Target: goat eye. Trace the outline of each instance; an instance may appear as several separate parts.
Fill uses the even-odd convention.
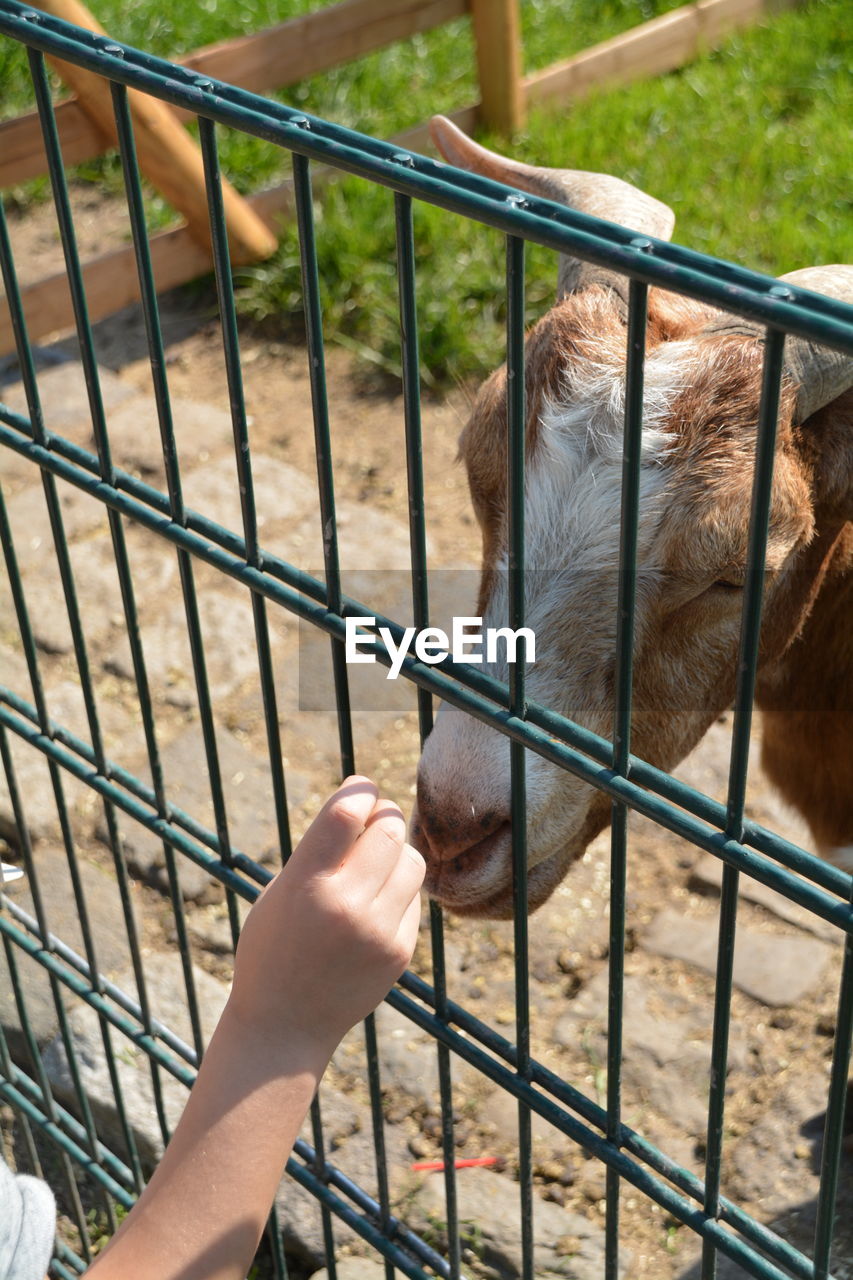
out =
[[[737,579],[733,578],[720,578],[713,583],[713,588],[733,593],[743,591],[745,584],[744,579]]]

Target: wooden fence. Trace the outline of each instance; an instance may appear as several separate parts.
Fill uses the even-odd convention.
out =
[[[178,61],[202,74],[260,93],[280,88],[468,14],[472,20],[481,101],[448,114],[466,131],[481,123],[509,135],[522,126],[528,106],[548,101],[577,99],[594,88],[672,71],[728,33],[796,0],[696,0],[526,78],[522,72],[518,0],[343,0],[266,30],[194,51]],[[180,122],[190,114],[133,91],[131,98],[141,168],[157,190],[184,216],[182,221],[150,238],[156,284],[160,292],[187,282],[212,268],[200,151]],[[93,158],[115,144],[107,83],[90,73],[57,61],[54,67],[76,95],[57,104],[56,119],[65,165],[74,165]],[[292,184],[285,182],[244,199],[231,188],[226,189],[227,221],[234,261],[260,261],[275,250],[277,222],[291,211]],[[139,298],[133,248],[124,246],[89,261],[83,269],[91,319],[102,319]],[[0,123],[0,190],[44,174],[47,166],[38,116],[34,112]],[[30,337],[35,341],[72,327],[74,318],[63,272],[33,283],[22,291]],[[79,0],[34,0],[45,11],[91,29],[102,30]],[[393,139],[401,145],[419,151],[428,145],[426,123]],[[0,310],[0,356],[15,349],[6,300]]]

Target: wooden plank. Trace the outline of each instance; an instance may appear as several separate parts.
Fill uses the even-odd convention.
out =
[[[600,86],[618,84],[671,71],[710,47],[724,35],[751,24],[770,11],[791,6],[796,0],[697,0],[691,3],[645,23],[564,61],[526,78],[524,88],[527,104],[532,105],[555,99],[576,98]]]
[[[482,124],[510,137],[522,127],[524,120],[524,99],[521,83],[522,74],[518,0],[470,0],[482,107]]]
[[[210,233],[203,160],[200,149],[177,119],[167,103],[135,90],[128,90],[128,99],[133,119],[138,162],[141,170],[163,196],[183,214],[193,235],[203,246],[209,242]],[[232,256],[235,262],[250,262],[269,256],[276,248],[276,237],[227,181],[222,180],[222,196]],[[110,82],[84,68],[51,57],[49,61],[76,93],[80,105],[99,130],[115,144],[116,138]],[[80,0],[38,0],[39,6],[53,15],[91,30],[106,34]]]
[[[83,265],[83,278],[90,318],[94,323],[139,300],[139,286],[133,247],[123,246]],[[195,240],[186,223],[153,236],[150,241],[156,285],[161,292],[204,274],[212,268],[211,255]],[[34,342],[74,329],[74,317],[66,272],[60,271],[20,290],[30,340]],[[10,315],[4,299],[0,311],[0,354],[5,355],[15,350]]]
[[[0,122],[0,189],[4,189],[47,173],[47,161],[37,112],[30,112],[23,115]],[[55,112],[65,165],[78,164],[102,153],[109,145],[109,139],[88,117],[76,99],[64,99],[56,105]]]
[[[285,86],[467,14],[467,0],[345,0],[341,3],[242,38],[208,46],[176,60],[200,73],[261,93]],[[38,114],[31,112],[0,124],[0,190],[47,172]],[[57,104],[56,121],[66,165],[79,164],[103,152],[110,143],[103,133],[86,115],[75,98]],[[179,120],[191,118],[192,112],[173,106],[172,111]]]
[[[343,2],[285,22],[267,30],[199,50],[183,59],[184,64],[213,78],[225,80],[255,92],[263,92],[296,82],[416,34],[444,24],[467,13],[467,0],[343,0]]]

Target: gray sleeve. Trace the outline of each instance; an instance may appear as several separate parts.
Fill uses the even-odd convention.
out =
[[[0,1156],[0,1280],[44,1280],[52,1253],[56,1219],[56,1210],[53,1195],[45,1183],[36,1178],[24,1175],[14,1176]]]

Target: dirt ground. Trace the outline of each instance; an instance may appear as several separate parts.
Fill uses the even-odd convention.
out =
[[[799,1005],[769,1010],[739,989],[732,1010],[739,1046],[727,1111],[724,1192],[808,1252],[821,1138],[819,1118],[834,1030],[840,946],[831,943],[834,961],[821,984]],[[535,918],[531,955],[534,1050],[543,1062],[597,1101],[602,1100],[602,1063],[592,1030],[575,1041],[557,1031],[570,1008],[606,972],[607,840],[599,839],[548,905]],[[644,939],[665,906],[698,921],[716,919],[718,895],[699,871],[700,851],[643,821],[636,823],[631,845],[627,975],[655,1000],[668,990],[707,1016],[699,1041],[709,1042],[714,979],[690,965],[649,949]],[[386,514],[404,527],[408,520],[400,390],[365,391],[347,355],[333,347],[327,352],[336,490],[340,499]],[[306,351],[247,331],[241,338],[253,457],[281,459],[311,478],[316,472]],[[443,398],[426,397],[423,406],[428,538],[433,565],[466,571],[473,584],[479,556],[479,538],[462,469],[455,462],[457,438],[467,414],[472,389],[461,387]],[[167,297],[163,313],[170,387],[174,398],[228,406],[219,329],[209,291]],[[448,919],[452,997],[488,1013],[506,1034],[512,1035],[512,939],[509,927]],[[631,1260],[628,1279],[695,1280],[696,1243],[690,1231],[629,1188],[623,1200],[623,1234]],[[536,1140],[536,1184],[541,1198],[603,1222],[603,1185],[600,1167],[546,1125]],[[368,718],[358,721],[358,763],[406,807],[413,793],[418,747],[416,716],[410,709],[370,730]],[[685,1130],[683,1111],[644,1097],[642,1081],[626,1091],[626,1119],[685,1165],[700,1173],[704,1139],[699,1124]],[[139,313],[131,310],[96,327],[98,360],[139,391],[150,391],[150,374]],[[461,1154],[496,1153],[514,1168],[514,1135],[503,1126],[499,1109],[469,1085],[470,1102],[459,1128]],[[727,729],[725,722],[682,769],[682,776],[718,795],[725,786]],[[56,259],[56,240],[47,214],[24,222],[11,220],[18,261],[49,267]],[[291,738],[290,752],[309,781],[295,821],[297,830],[330,783],[333,766],[328,748],[302,752]],[[799,840],[807,838],[791,815],[784,812],[756,764],[751,774],[749,813]],[[853,1278],[853,1171],[848,1157],[842,1171],[837,1277]],[[803,927],[758,902],[745,901],[739,919],[757,934],[780,938],[803,936]],[[412,1153],[438,1153],[435,1124],[427,1112],[415,1123],[401,1117]],[[100,237],[112,214],[97,205],[81,221],[83,248]],[[407,1103],[391,1083],[385,1105],[392,1115]],[[422,942],[416,967],[429,977],[428,943]],[[53,355],[72,355],[74,344],[62,340],[52,347]]]

